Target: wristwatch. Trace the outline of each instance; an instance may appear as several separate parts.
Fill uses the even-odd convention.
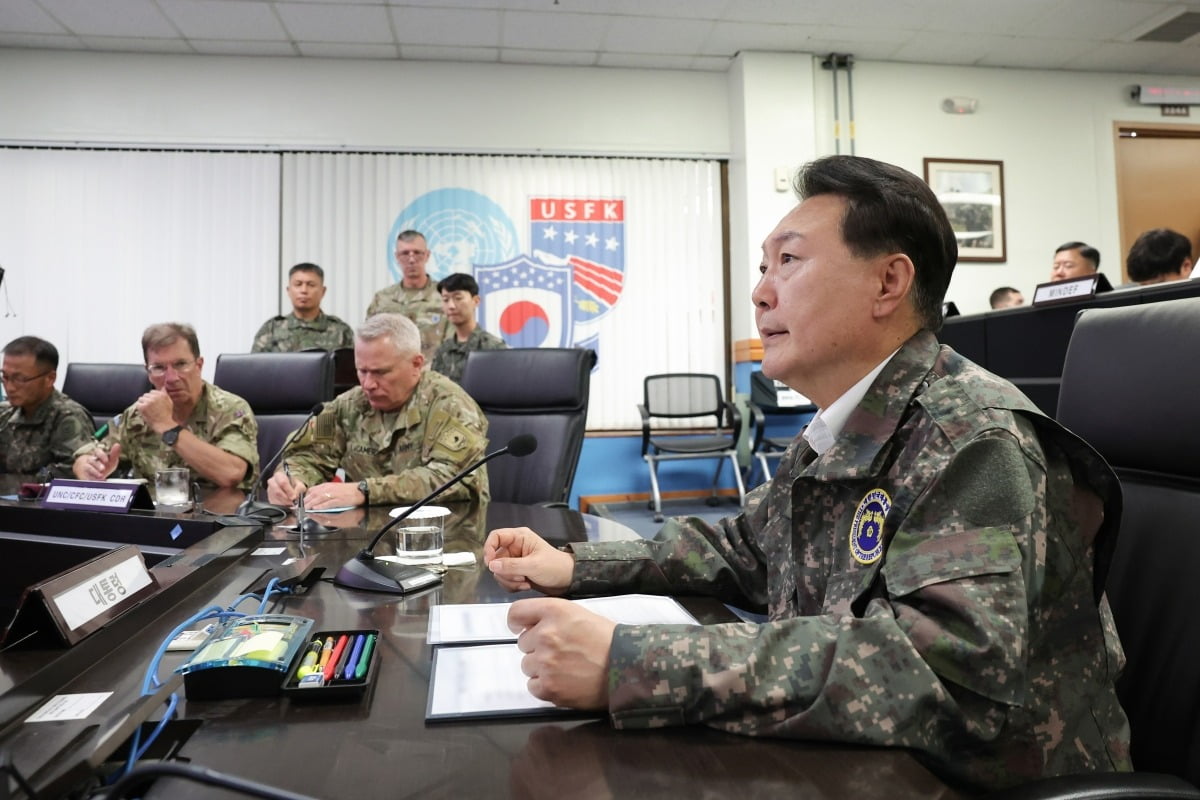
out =
[[[357,487],[364,497],[363,506],[369,505],[370,495],[369,488],[366,480],[362,480],[358,482]]]
[[[181,431],[184,429],[184,425],[178,425],[162,433],[162,440],[167,446],[174,447],[178,440]]]

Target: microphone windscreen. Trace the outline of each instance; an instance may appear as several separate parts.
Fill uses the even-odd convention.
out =
[[[324,401],[319,403],[315,404],[309,412],[310,416],[316,416],[323,412],[325,405]]]
[[[521,434],[511,438],[506,447],[509,455],[516,457],[524,457],[536,451],[538,443],[536,437],[530,434]]]

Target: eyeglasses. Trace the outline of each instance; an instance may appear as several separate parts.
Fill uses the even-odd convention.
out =
[[[428,250],[397,250],[396,254],[398,258],[421,258],[428,255]]]
[[[153,364],[147,365],[146,370],[152,377],[164,377],[167,373],[168,369],[174,370],[175,373],[182,375],[190,371],[197,363],[193,360],[179,360],[167,365],[161,364]]]
[[[0,372],[0,382],[22,386],[46,376],[51,371],[46,371],[34,376],[25,376]]]

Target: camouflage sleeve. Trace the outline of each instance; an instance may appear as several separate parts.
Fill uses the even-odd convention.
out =
[[[794,617],[757,624],[739,623],[696,628],[684,626],[617,626],[609,662],[610,714],[617,727],[642,727],[703,722],[732,732],[912,747],[937,753],[953,742],[965,747],[998,737],[1011,708],[1022,703],[1028,635],[1027,569],[1038,582],[1035,553],[1023,554],[1017,544],[1045,522],[1045,482],[1038,484],[1040,465],[1026,458],[1011,437],[977,441],[959,451],[938,479],[911,506],[888,547],[882,569],[868,589],[844,614]]]
[[[212,430],[212,444],[221,450],[232,454],[244,460],[248,466],[247,470],[239,484],[239,488],[248,489],[254,486],[258,475],[259,457],[257,444],[258,428],[257,420],[246,402],[242,400],[233,413],[219,425]]]
[[[369,317],[381,311],[382,294],[382,290],[375,293],[373,298],[366,311],[365,317]]]
[[[72,403],[64,405],[62,412],[52,421],[53,431],[50,443],[49,468],[53,477],[72,477],[75,453],[92,441],[95,430],[94,421],[90,414],[79,405]]]
[[[344,409],[338,399],[326,404],[325,409],[308,423],[306,427],[286,449],[279,462],[279,469],[286,462],[293,478],[302,482],[307,486],[312,486],[326,481],[335,473],[346,450],[347,445],[344,427],[338,420]]]
[[[431,362],[430,369],[441,374],[450,376],[450,360],[448,350],[445,346],[445,341],[436,351]]]
[[[423,497],[483,456],[487,445],[486,424],[479,412],[454,395],[442,395],[434,400],[428,411],[424,435],[420,445],[421,464],[381,478],[368,479],[372,502],[408,502]],[[467,500],[477,491],[465,481],[461,481],[438,498],[444,502]],[[477,480],[485,480],[481,475]]]
[[[270,352],[275,350],[272,339],[273,325],[273,319],[269,319],[261,325],[255,336],[251,350],[252,353],[265,352]]]

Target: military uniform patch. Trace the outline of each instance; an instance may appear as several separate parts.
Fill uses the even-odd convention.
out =
[[[865,565],[872,564],[881,557],[883,549],[883,528],[885,519],[891,507],[891,499],[885,491],[877,488],[868,492],[859,503],[852,522],[849,538],[850,553],[856,561]]]

